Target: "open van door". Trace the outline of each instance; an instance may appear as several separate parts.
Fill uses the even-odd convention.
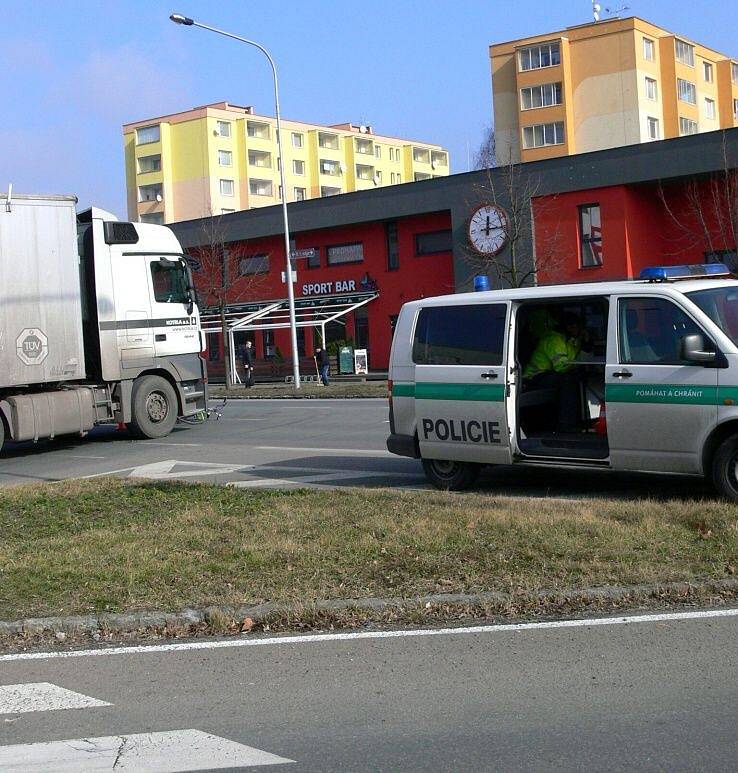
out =
[[[429,305],[421,309],[416,322],[413,343],[413,361],[415,365],[415,406],[420,452],[422,458],[486,464],[509,464],[511,460],[510,440],[506,412],[507,386],[507,336],[510,302],[486,301],[474,302],[450,302],[445,305]]]

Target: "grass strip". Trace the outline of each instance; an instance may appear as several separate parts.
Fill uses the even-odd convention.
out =
[[[428,594],[497,591],[524,595],[550,590],[720,579],[733,576],[738,559],[738,510],[728,503],[696,501],[541,500],[498,497],[493,495],[351,490],[339,491],[245,491],[209,485],[100,479],[0,490],[0,619],[152,609],[175,610],[188,606],[270,603],[306,606],[321,598],[408,597]]]
[[[281,384],[269,385],[261,385],[257,384],[248,389],[241,386],[236,386],[226,391],[224,387],[219,385],[210,385],[209,392],[211,398],[235,397],[253,399],[292,399],[296,398],[309,399],[364,398],[387,398],[387,381],[382,381],[365,382],[331,383],[326,387],[320,384],[309,382],[302,382],[300,390],[296,390],[290,385]]]

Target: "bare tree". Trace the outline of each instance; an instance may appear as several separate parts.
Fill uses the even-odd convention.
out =
[[[200,247],[197,252],[197,259],[200,265],[194,273],[197,287],[204,299],[206,307],[215,308],[219,316],[223,338],[225,373],[225,389],[230,389],[235,381],[231,368],[230,336],[228,336],[227,309],[229,304],[247,301],[258,286],[264,281],[266,274],[262,272],[243,272],[241,268],[241,260],[248,256],[248,242],[226,242],[227,227],[223,220],[223,215],[217,215],[211,212],[210,216],[203,219],[202,229],[203,237]],[[267,262],[269,256],[260,256]]]
[[[725,133],[723,131],[721,169],[704,177],[690,179],[687,184],[676,189],[664,186],[660,181],[658,185],[658,196],[669,219],[676,227],[679,252],[699,249],[710,255],[716,255],[723,251],[738,255],[738,161],[730,155]]]
[[[490,126],[485,128],[483,139],[474,156],[472,169],[477,170],[488,169],[496,166],[497,163],[494,128]]]
[[[504,236],[504,245],[499,253],[492,255],[482,254],[470,247],[465,250],[464,261],[477,272],[491,274],[499,287],[519,287],[531,284],[539,272],[552,273],[566,261],[566,251],[563,244],[560,221],[549,222],[547,215],[553,204],[543,200],[535,204],[536,223],[534,225],[534,200],[542,195],[542,181],[540,176],[529,172],[524,164],[508,162],[492,169],[488,167],[483,182],[475,187],[475,203],[469,208],[475,208],[481,205],[491,205],[503,212],[502,225]],[[534,226],[538,228],[538,218],[546,221],[544,225],[545,233],[539,234],[542,238],[536,240]]]

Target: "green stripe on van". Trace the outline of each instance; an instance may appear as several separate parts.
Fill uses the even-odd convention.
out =
[[[430,400],[482,401],[500,402],[504,401],[505,386],[494,384],[441,383],[427,382],[419,382],[415,384],[393,384],[393,397],[413,397],[417,399]]]
[[[642,384],[607,384],[606,389],[605,402],[673,404],[711,405],[716,405],[729,395],[722,396],[722,392],[738,392],[734,388],[721,390],[720,395],[717,387],[704,385]]]

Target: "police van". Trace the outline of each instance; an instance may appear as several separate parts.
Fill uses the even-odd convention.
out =
[[[723,495],[738,502],[738,283],[723,264],[645,268],[639,280],[466,293],[418,300],[404,305],[397,321],[389,365],[390,435],[386,444],[391,453],[420,459],[427,477],[437,488],[458,490],[471,486],[483,466],[519,464],[709,476]]]

